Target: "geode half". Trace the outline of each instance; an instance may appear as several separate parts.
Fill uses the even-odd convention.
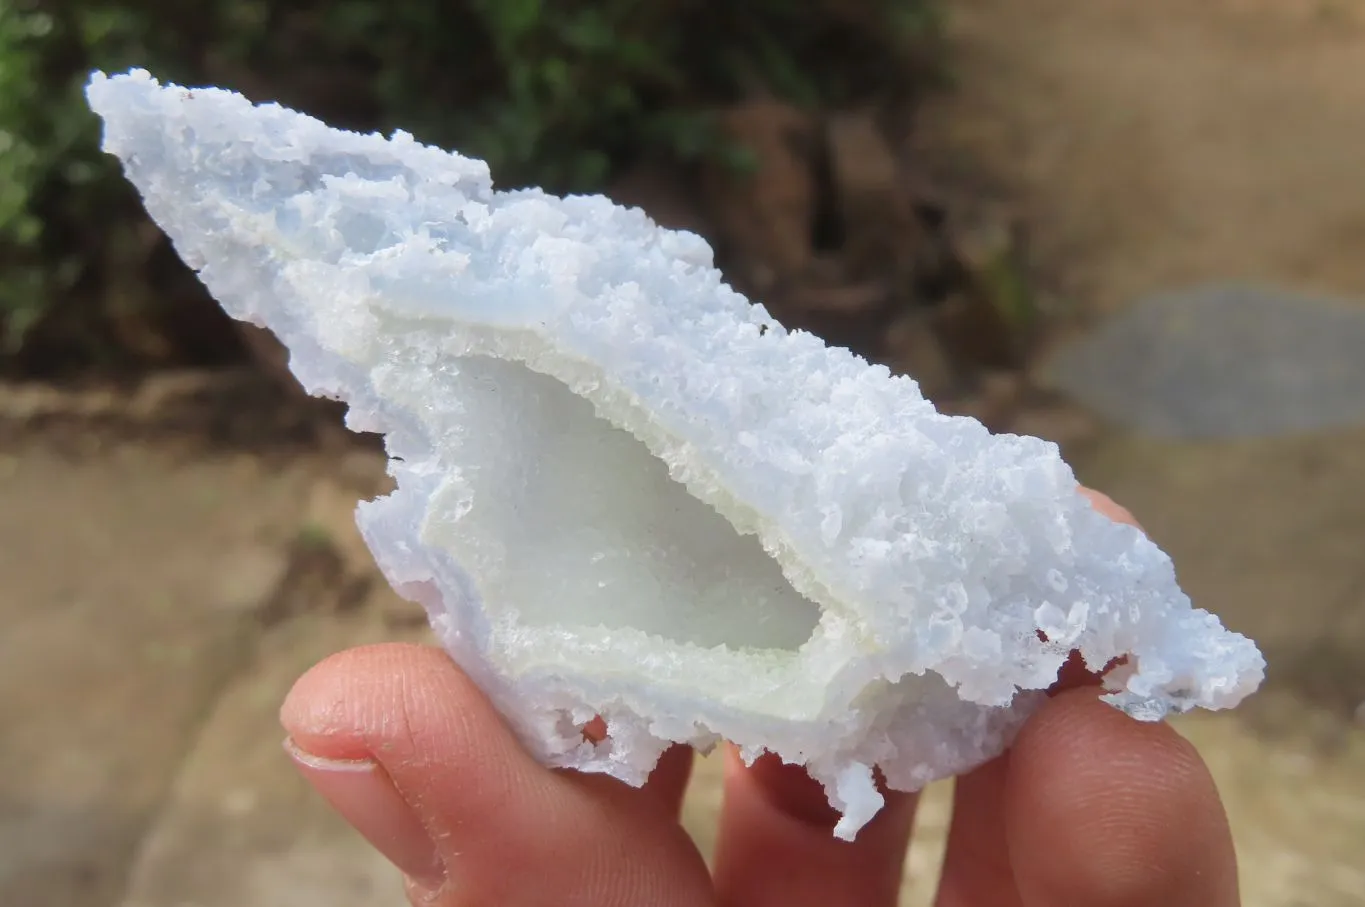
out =
[[[597,197],[556,198],[537,190],[495,192],[485,163],[419,144],[411,137],[349,134],[277,105],[256,106],[230,91],[163,86],[137,71],[91,78],[87,98],[105,122],[104,148],[119,158],[151,214],[230,316],[270,328],[291,351],[290,368],[309,392],[347,401],[351,428],[385,434],[396,492],[361,506],[357,518],[380,567],[399,593],[424,605],[447,651],[490,697],[530,751],[546,765],[610,774],[638,786],[674,741],[706,749],[724,738],[752,759],[766,751],[807,767],[843,815],[835,834],[849,838],[881,808],[874,768],[891,788],[911,791],[1001,753],[1074,650],[1094,669],[1127,659],[1109,678],[1111,703],[1146,721],[1195,707],[1230,708],[1259,685],[1265,665],[1255,645],[1188,601],[1165,554],[1139,531],[1094,512],[1053,443],[989,432],[974,419],[940,415],[912,381],[781,324],[725,285],[702,238],[658,228],[645,214]],[[587,741],[582,728],[597,715],[606,720],[607,739]]]

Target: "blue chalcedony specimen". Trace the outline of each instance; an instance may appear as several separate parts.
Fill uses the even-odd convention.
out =
[[[119,157],[150,212],[229,314],[270,328],[290,350],[292,371],[310,392],[346,400],[351,428],[385,433],[396,492],[360,506],[359,523],[380,567],[398,592],[423,604],[448,652],[487,693],[530,750],[546,764],[609,774],[638,785],[674,741],[705,749],[729,739],[751,760],[767,750],[808,768],[844,816],[835,833],[849,838],[882,807],[873,769],[902,791],[969,769],[1003,751],[1073,650],[1095,669],[1127,657],[1109,678],[1112,703],[1143,720],[1196,707],[1230,708],[1259,685],[1265,663],[1254,645],[1189,603],[1167,556],[1135,528],[1113,523],[1092,510],[1054,444],[1034,438],[992,435],[976,420],[939,415],[914,383],[803,332],[789,332],[724,284],[705,242],[599,198],[495,191],[485,164],[417,143],[411,136],[352,135],[276,105],[256,106],[230,91],[163,86],[138,71],[89,83],[88,100],[105,122],[104,148]],[[597,714],[606,719],[608,738],[590,743],[580,731]]]

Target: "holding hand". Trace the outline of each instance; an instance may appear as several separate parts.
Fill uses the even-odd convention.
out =
[[[896,904],[917,796],[891,792],[885,808],[848,844],[831,836],[837,817],[804,771],[766,756],[749,769],[729,752],[714,876],[677,821],[693,755],[678,746],[666,753],[647,785],[636,790],[609,778],[545,769],[524,752],[483,695],[440,650],[412,645],[382,645],[344,652],[320,664],[298,682],[281,711],[291,755],[316,789],[406,876],[411,902],[432,907],[890,907]],[[1195,750],[1167,725],[1139,723],[1100,702],[1093,685],[1059,691],[1027,724],[1009,752],[958,780],[938,907],[1235,907],[1238,903],[1235,856],[1224,812],[1212,779]],[[1101,495],[1090,493],[1098,510],[1126,523],[1133,517]]]

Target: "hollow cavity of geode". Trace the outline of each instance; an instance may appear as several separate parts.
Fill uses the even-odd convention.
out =
[[[1095,670],[1126,656],[1108,700],[1138,719],[1156,720],[1175,710],[1231,707],[1259,685],[1265,663],[1253,644],[1189,603],[1165,554],[1139,532],[1094,513],[1053,443],[989,432],[974,419],[939,415],[912,381],[780,324],[725,285],[702,238],[668,230],[603,198],[494,191],[485,164],[416,143],[411,136],[352,135],[276,105],[256,106],[230,91],[160,86],[145,72],[91,79],[87,98],[105,123],[104,149],[119,157],[151,214],[230,315],[271,329],[291,351],[291,369],[310,393],[346,400],[352,429],[385,433],[396,492],[360,506],[358,521],[380,567],[398,592],[425,605],[439,638],[541,762],[643,783],[663,751],[676,741],[706,749],[724,738],[752,759],[766,751],[809,768],[843,816],[835,834],[851,838],[882,806],[873,771],[903,791],[974,767],[1005,749],[1073,649]],[[607,739],[586,741],[581,729],[600,714]]]

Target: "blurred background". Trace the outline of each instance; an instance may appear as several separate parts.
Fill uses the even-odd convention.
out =
[[[1252,907],[1365,904],[1365,175],[1365,0],[562,0],[373,1],[0,0],[0,905],[7,907],[371,907],[403,903],[393,872],[305,791],[280,752],[275,709],[294,678],[326,654],[364,641],[425,638],[422,614],[386,589],[351,523],[355,502],[385,490],[380,446],[344,432],[336,406],[303,399],[272,340],[230,323],[204,294],[98,148],[98,125],[79,94],[88,70],[142,66],[173,82],[223,85],[360,130],[397,128],[489,161],[500,185],[601,192],[711,240],[728,278],[780,318],[916,377],[941,408],[1058,441],[1084,481],[1124,502],[1172,555],[1195,601],[1259,640],[1271,663],[1267,687],[1237,712],[1179,719],[1221,782],[1240,849],[1246,903]],[[929,794],[906,884],[907,903],[928,903],[946,824],[946,789]],[[686,822],[705,848],[718,793],[713,764],[700,769]]]

